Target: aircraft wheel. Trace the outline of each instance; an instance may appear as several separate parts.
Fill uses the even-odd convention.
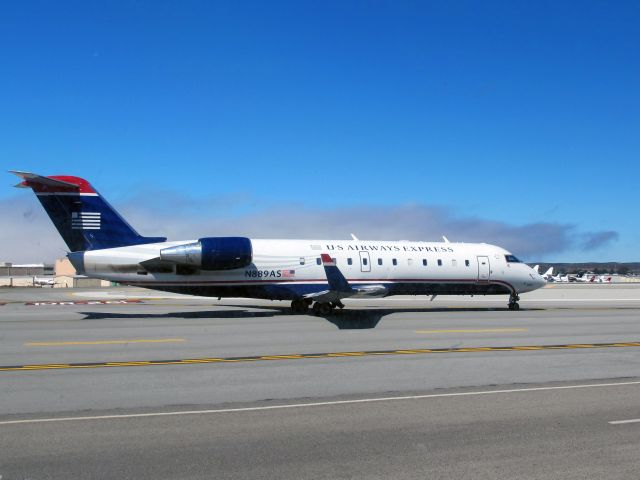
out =
[[[313,310],[316,315],[323,316],[330,314],[333,308],[331,304],[326,302],[316,302],[313,306]]]
[[[294,299],[291,303],[291,309],[292,313],[297,314],[303,314],[307,312],[309,306],[306,300],[304,299]]]
[[[518,302],[520,298],[518,294],[513,292],[510,296],[508,306],[509,310],[515,311],[519,310],[519,306]]]

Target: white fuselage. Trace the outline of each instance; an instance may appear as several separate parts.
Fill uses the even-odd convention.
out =
[[[506,261],[511,254],[498,246],[486,244],[395,241],[252,239],[253,261],[248,267],[231,270],[181,272],[178,267],[165,264],[151,266],[159,257],[161,249],[195,242],[191,241],[157,243],[84,252],[84,273],[88,276],[129,284],[166,290],[183,291],[189,287],[199,288],[201,293],[217,296],[243,296],[263,298],[293,298],[299,294],[326,288],[327,279],[319,257],[324,252],[336,259],[337,266],[350,283],[356,285],[384,285],[389,294],[488,294],[523,293],[538,289],[546,283],[542,277],[527,265],[518,261]],[[210,287],[209,293],[204,292],[203,287]]]

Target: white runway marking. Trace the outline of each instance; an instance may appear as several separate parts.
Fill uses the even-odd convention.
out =
[[[608,422],[609,424],[614,425],[626,424],[633,423],[640,423],[640,418],[638,419],[622,420],[616,421],[612,421]]]
[[[574,385],[548,387],[539,387],[516,389],[496,390],[450,393],[373,398],[294,404],[289,404],[255,407],[221,409],[157,412],[134,414],[128,414],[93,416],[47,418],[1,421],[0,425],[35,424],[40,423],[97,420],[104,420],[138,418],[172,416],[252,412],[298,408],[306,408],[380,402],[388,402],[404,400],[414,400],[438,398],[489,395],[563,390],[640,385],[640,381]]]

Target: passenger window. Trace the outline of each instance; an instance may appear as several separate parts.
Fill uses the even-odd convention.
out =
[[[395,266],[397,266],[397,259],[393,258],[395,259],[392,259],[392,264]]]
[[[422,262],[423,266],[427,266],[427,259],[423,259]]]
[[[465,266],[468,267],[470,266],[470,262],[469,260],[465,260]]]
[[[362,264],[366,266],[368,263],[368,262],[367,258],[362,258]]]
[[[300,265],[304,265],[305,263],[305,259],[304,257],[300,257],[299,261],[300,263]]]
[[[442,266],[442,260],[440,259],[438,259],[437,264],[438,262],[438,266]]]
[[[378,265],[383,265],[383,260],[382,258],[378,258]]]
[[[348,265],[352,265],[353,261],[352,262],[352,258],[348,258],[347,261]]]
[[[317,265],[321,265],[321,258],[317,258],[316,261]]]

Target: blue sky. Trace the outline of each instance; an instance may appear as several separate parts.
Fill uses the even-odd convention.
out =
[[[499,242],[513,234],[546,246],[538,248],[521,247],[531,260],[639,260],[640,228],[637,219],[640,137],[640,2],[399,2],[395,1],[285,2],[134,1],[116,2],[34,2],[6,2],[0,10],[0,166],[48,174],[73,174],[87,178],[117,207],[135,206],[141,223],[145,217],[162,216],[167,224],[177,217],[207,220],[220,229],[221,218],[227,231],[258,233],[246,225],[260,216],[281,220],[281,211],[293,212],[284,234],[295,237],[297,221],[302,234],[321,237],[357,226],[375,238],[375,225],[394,224],[383,232],[398,239],[425,234],[434,239],[451,231],[416,230],[412,222],[430,221],[425,212],[439,212],[433,228],[448,228],[464,240]],[[14,180],[8,175],[0,199],[7,220],[34,207],[26,193],[7,188]],[[422,212],[397,225],[391,217],[417,209]],[[16,228],[4,234],[6,244],[22,239]],[[488,238],[481,238],[488,224],[509,230],[491,230]],[[350,223],[345,211],[362,216],[356,224]],[[522,244],[509,239],[506,246],[515,250]],[[44,218],[42,231],[53,230]]]

